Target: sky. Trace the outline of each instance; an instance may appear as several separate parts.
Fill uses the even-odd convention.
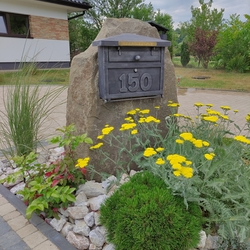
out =
[[[161,12],[169,14],[172,18],[174,22],[174,28],[177,28],[178,24],[181,22],[189,21],[191,18],[191,6],[198,7],[199,5],[199,0],[145,0],[145,4],[151,2],[155,10],[160,9]],[[224,19],[229,19],[231,14],[235,13],[240,15],[240,20],[245,21],[244,14],[250,14],[250,0],[213,0],[212,9],[216,8],[217,10],[224,9],[224,13],[223,15]],[[205,0],[205,3],[209,1]]]

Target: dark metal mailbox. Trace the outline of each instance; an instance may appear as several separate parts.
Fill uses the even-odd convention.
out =
[[[127,33],[115,36],[114,36],[101,40],[93,41],[92,46],[98,46],[99,79],[99,87],[100,97],[105,101],[116,101],[133,98],[161,97],[163,94],[164,68],[164,55],[165,47],[170,45],[169,41],[134,34]]]

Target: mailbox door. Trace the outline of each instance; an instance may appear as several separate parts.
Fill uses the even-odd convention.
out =
[[[112,101],[121,100],[129,98],[135,98],[158,97],[162,96],[163,92],[164,61],[164,47],[159,47],[155,48],[151,47],[104,47],[102,53],[103,58],[101,63],[104,63],[103,73],[100,72],[99,77],[99,81],[100,97],[106,101]]]

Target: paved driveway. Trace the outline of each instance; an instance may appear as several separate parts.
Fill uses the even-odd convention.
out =
[[[210,103],[214,104],[214,109],[219,110],[222,105],[226,106],[230,106],[233,110],[236,109],[240,111],[235,116],[232,110],[231,112],[232,116],[229,116],[236,121],[238,125],[243,126],[245,123],[245,117],[250,111],[250,93],[241,92],[225,91],[206,90],[190,89],[181,89],[181,87],[178,91],[178,100],[180,104],[179,113],[180,113],[194,117],[196,114],[195,108],[192,106],[196,102],[201,102],[205,104]],[[57,100],[56,103],[64,101],[65,103],[57,107],[53,113],[46,121],[43,125],[42,131],[43,137],[52,137],[55,133],[55,129],[66,125],[66,110],[67,88],[61,94]],[[6,91],[6,87],[0,86],[0,110],[4,111],[3,99],[4,91]],[[41,93],[49,87],[43,87]]]

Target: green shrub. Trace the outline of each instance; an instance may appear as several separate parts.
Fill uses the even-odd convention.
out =
[[[184,204],[182,197],[173,196],[163,180],[149,172],[145,171],[132,176],[130,181],[124,184],[109,198],[105,202],[101,207],[101,215],[100,219],[102,224],[107,228],[107,234],[108,240],[114,244],[117,250],[136,250],[140,249],[155,250],[184,250],[197,246],[199,239],[199,233],[202,227],[202,217],[200,208],[195,203],[190,203],[188,210]]]
[[[189,48],[187,43],[183,42],[183,44],[181,46],[181,63],[183,67],[187,67],[185,66],[189,63],[190,59],[190,53]]]

